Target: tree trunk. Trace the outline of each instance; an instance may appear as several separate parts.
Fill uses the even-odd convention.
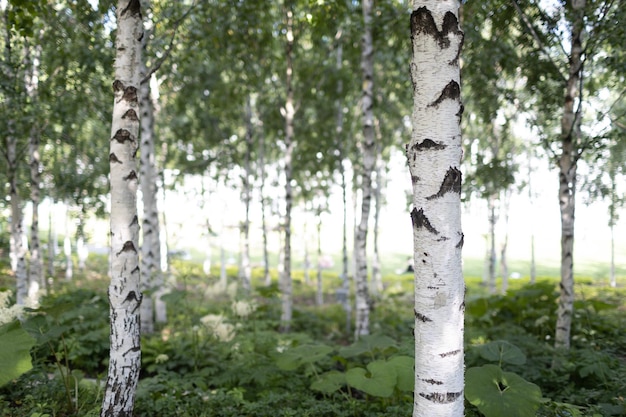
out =
[[[504,220],[504,227],[503,240],[501,244],[500,253],[500,260],[502,280],[501,292],[504,296],[508,289],[509,270],[508,265],[507,257],[508,241],[508,225],[509,217],[510,197],[510,193],[508,190],[504,190],[504,199],[502,203],[502,209]]]
[[[574,286],[573,263],[575,203],[577,160],[578,156],[576,146],[580,137],[581,105],[575,110],[575,103],[579,98],[579,87],[581,82],[583,59],[582,37],[584,28],[584,14],[585,0],[573,0],[572,4],[573,12],[572,16],[571,49],[569,64],[569,74],[565,94],[563,114],[561,121],[561,154],[559,160],[559,199],[561,219],[561,271],[560,294],[558,303],[555,342],[555,347],[568,349],[570,345],[570,336],[574,305]]]
[[[613,221],[610,225],[610,233],[611,239],[610,237],[611,243],[610,241],[611,246],[610,263],[610,287],[616,288],[615,262],[615,244],[614,225]]]
[[[71,281],[73,278],[73,267],[72,250],[70,221],[70,211],[69,204],[65,203],[65,227],[63,245],[63,249],[65,257],[65,275],[66,281]]]
[[[244,171],[242,185],[242,198],[245,208],[245,214],[243,224],[243,246],[241,262],[241,268],[239,272],[243,289],[246,294],[250,293],[251,287],[250,241],[250,207],[252,196],[252,189],[250,180],[252,177],[252,171],[251,162],[253,143],[252,110],[251,99],[248,95],[245,106],[245,123],[246,127],[245,140],[245,144]]]
[[[530,264],[530,283],[533,284],[536,282],[536,272],[535,249],[535,241],[534,222],[530,222],[530,230],[531,250],[530,257],[531,255]],[[531,151],[529,150],[527,158],[528,158],[528,198],[530,203],[531,217],[532,219],[534,216],[533,209],[533,205],[532,178],[532,159],[533,155]]]
[[[351,305],[349,296],[350,290],[350,283],[348,273],[347,225],[347,189],[345,164],[345,147],[343,135],[343,102],[339,99],[337,103],[336,140],[340,154],[339,156],[342,196],[342,268],[341,279],[342,285],[338,292],[340,300],[346,313],[346,333],[349,334],[351,330]],[[343,49],[341,40],[342,30],[339,29],[336,36],[337,44],[336,68],[339,73],[342,69],[343,55]],[[343,84],[340,77],[337,86],[337,97],[341,97],[343,90]]]
[[[140,79],[142,26],[141,5],[139,0],[118,0],[116,11],[117,20],[116,49],[113,115],[109,157],[110,165],[111,211],[110,217],[111,235],[111,282],[109,287],[110,315],[111,324],[109,368],[101,413],[101,417],[132,417],[136,388],[140,371],[141,358],[140,337],[140,307],[143,296],[140,291],[140,274],[138,246],[139,223],[137,213],[136,196],[138,184],[136,154],[139,144],[139,110],[138,94]]]
[[[463,107],[460,100],[460,81],[459,58],[463,37],[458,20],[458,2],[442,2],[434,0],[415,0],[411,17],[412,58],[410,66],[413,89],[412,137],[407,147],[407,156],[413,187],[413,208],[411,214],[414,239],[415,317],[415,385],[413,417],[462,417],[464,412],[464,353],[463,340],[464,318],[464,286],[462,270],[463,233],[461,227],[461,173],[460,168],[462,153],[460,122]]]
[[[265,137],[263,129],[261,127],[259,137],[259,161],[258,166],[260,181],[259,191],[260,195],[261,211],[261,220],[263,248],[263,280],[265,285],[267,286],[271,285],[271,277],[269,271],[268,231],[266,213],[266,209],[267,201],[265,195],[265,183],[266,179],[265,174]]]
[[[495,231],[496,221],[497,223],[495,208],[496,197],[493,195],[488,198],[489,226],[489,247],[488,270],[488,286],[490,295],[496,293],[496,275],[495,271],[496,267]]]
[[[317,286],[316,291],[316,305],[321,306],[324,304],[323,298],[322,267],[322,251],[321,238],[322,216],[321,218],[322,211],[320,206],[316,212],[317,218],[317,277],[316,282]]]
[[[374,169],[376,158],[373,106],[373,51],[372,28],[372,18],[373,0],[363,0],[362,7],[364,30],[362,41],[361,65],[363,80],[362,98],[363,140],[362,145],[361,216],[356,235],[355,254],[356,268],[355,272],[356,292],[356,312],[355,335],[357,339],[361,336],[369,334],[369,323],[370,301],[368,285],[367,250],[367,238],[372,196],[372,173]]]
[[[151,78],[145,79],[150,70],[146,65],[147,48],[152,34],[153,23],[150,19],[145,22],[145,31],[142,41],[142,57],[140,71],[140,76],[143,81],[139,88],[139,102],[141,114],[140,125],[141,123],[140,182],[143,207],[143,213],[141,227],[142,236],[141,257],[142,284],[141,289],[145,296],[141,305],[141,329],[144,334],[153,334],[155,320],[159,322],[165,322],[167,316],[165,303],[159,298],[166,291],[161,267],[161,241],[160,236],[159,213],[157,200],[158,192],[158,175],[156,151],[156,138],[154,126],[155,120],[155,106],[151,86]],[[143,6],[147,11],[151,6],[151,1],[143,0]]]
[[[284,229],[284,242],[283,265],[284,269],[281,278],[281,294],[282,298],[281,307],[281,331],[285,332],[289,331],[292,318],[293,301],[292,296],[291,255],[291,214],[293,202],[292,177],[292,157],[295,145],[294,138],[294,118],[295,112],[293,87],[292,83],[293,75],[293,49],[294,45],[293,22],[293,16],[292,3],[285,1],[286,15],[286,60],[287,64],[286,71],[286,100],[284,109],[285,127],[285,136],[284,140],[285,148],[284,162],[285,178],[286,182],[285,187],[285,213],[283,225]]]
[[[373,296],[378,296],[383,290],[379,244],[379,228],[380,212],[382,208],[382,188],[384,185],[384,179],[382,178],[381,159],[379,156],[376,165],[376,187],[374,191],[374,215],[373,246],[372,277],[371,292]]]
[[[30,186],[31,192],[30,196],[32,205],[32,212],[30,234],[30,245],[29,243],[30,257],[28,279],[29,284],[28,295],[30,302],[35,306],[38,302],[38,291],[44,287],[43,276],[43,264],[41,250],[41,245],[39,235],[39,219],[40,191],[41,176],[40,171],[41,166],[39,149],[40,145],[40,133],[37,124],[33,124],[30,132],[29,145]],[[27,64],[31,71],[27,79],[27,90],[34,105],[37,101],[39,72],[39,58],[41,54],[41,46],[36,46],[33,51],[32,62],[28,62]],[[27,52],[31,52],[28,48]]]
[[[28,294],[28,277],[25,260],[26,252],[26,248],[24,244],[23,217],[22,206],[18,189],[18,147],[15,124],[15,120],[10,117],[7,121],[7,132],[5,132],[5,139],[7,166],[7,174],[9,186],[9,194],[11,205],[10,264],[16,278],[16,302],[21,305],[25,304]],[[10,6],[8,4],[3,8],[6,32],[5,37],[5,61],[10,73],[4,75],[8,80],[12,80],[15,76],[13,69],[11,45],[11,26],[9,18],[9,10]],[[12,109],[11,97],[6,97],[6,109]]]
[[[307,286],[311,286],[310,271],[310,258],[308,244],[308,217],[306,212],[305,215],[305,219],[303,223],[303,240],[304,248],[303,246],[304,254],[304,259],[303,272],[304,282]]]

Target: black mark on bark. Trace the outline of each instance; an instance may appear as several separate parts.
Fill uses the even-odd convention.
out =
[[[128,4],[124,10],[123,9],[120,15],[122,16],[128,12],[130,12],[132,17],[133,16],[137,16],[141,17],[141,4],[140,0],[130,0]]]
[[[137,253],[137,251],[132,241],[126,241],[123,245],[122,249],[115,255],[119,256],[122,252],[126,252],[131,251]]]
[[[444,358],[448,356],[451,356],[459,354],[462,351],[459,349],[457,350],[456,350],[439,354],[440,357]]]
[[[133,170],[131,170],[129,174],[125,177],[122,178],[125,180],[137,180],[138,178],[136,172]]]
[[[456,100],[460,99],[460,88],[459,84],[455,81],[451,80],[443,89],[440,96],[433,102],[428,105],[428,107],[436,107],[440,105],[444,100],[448,99],[452,100]]]
[[[412,224],[414,228],[419,229],[423,227],[430,232],[434,234],[440,234],[430,223],[428,219],[424,214],[423,209],[418,210],[414,207],[411,213]]]
[[[139,224],[138,220],[138,216],[136,215],[135,215],[132,220],[129,226],[131,226],[131,227],[135,225],[138,225]]]
[[[425,323],[428,322],[432,322],[432,319],[429,318],[416,311],[414,311],[415,315],[415,318]]]
[[[464,235],[462,232],[461,235],[459,242],[454,246],[458,249],[462,249],[462,248],[464,244]]]
[[[432,402],[443,404],[451,403],[457,400],[462,394],[462,392],[454,392],[440,393],[437,392],[429,394],[421,393],[419,395],[424,398]]]
[[[135,105],[138,101],[137,90],[137,88],[133,86],[129,86],[124,89],[124,93],[122,99],[127,101]]]
[[[124,90],[125,87],[123,83],[119,80],[115,80],[113,83],[113,88],[114,92],[116,92]]]
[[[432,379],[422,379],[422,381],[428,383],[432,385],[443,385],[443,382],[441,381],[436,380]]]
[[[427,138],[420,143],[413,146],[412,149],[416,151],[435,150],[442,150],[446,148],[447,146],[441,143],[437,143],[431,139]]]
[[[443,197],[445,193],[452,192],[460,194],[461,190],[461,180],[462,176],[461,171],[454,167],[450,167],[446,173],[439,190],[437,193],[426,198],[427,200],[431,200],[437,198]]]
[[[416,176],[411,176],[411,180],[413,184],[415,184],[419,182],[420,181],[420,177]]]
[[[115,134],[112,140],[115,140],[122,144],[126,141],[134,141],[134,138],[132,134],[128,130],[124,129],[119,129]]]
[[[411,38],[413,39],[420,34],[426,34],[432,36],[437,42],[441,49],[448,48],[451,43],[448,35],[451,33],[458,35],[463,36],[462,32],[459,28],[457,17],[450,11],[445,14],[444,17],[441,31],[438,30],[434,19],[430,10],[425,6],[417,9],[412,12],[410,21],[411,31]]]
[[[122,164],[122,161],[119,160],[115,154],[116,153],[111,153],[109,156],[109,162],[112,163],[118,163]]]
[[[136,346],[132,347],[128,350],[121,355],[123,356],[127,356],[125,355],[135,353],[141,350],[139,346]]]
[[[128,119],[132,121],[139,121],[139,119],[134,109],[128,109],[122,117],[122,119]]]

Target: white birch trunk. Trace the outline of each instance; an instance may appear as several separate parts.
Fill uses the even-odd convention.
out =
[[[17,178],[18,158],[17,140],[15,122],[12,118],[7,119],[7,131],[4,138],[6,148],[7,172],[11,212],[10,237],[10,264],[16,278],[16,302],[21,305],[25,303],[28,295],[28,277],[25,260],[26,252],[26,248],[24,244],[23,215],[22,206],[19,194]],[[12,80],[15,76],[12,71],[11,34],[11,26],[9,20],[9,5],[5,3],[3,10],[6,31],[5,36],[5,60],[6,66],[9,70],[9,73],[4,75],[8,80]],[[12,108],[11,97],[6,97],[6,108]]]
[[[369,334],[369,323],[370,301],[368,285],[367,250],[367,238],[372,196],[372,173],[374,169],[376,158],[373,106],[373,87],[374,83],[373,64],[372,18],[373,0],[363,0],[362,9],[364,28],[362,39],[361,66],[363,79],[362,100],[363,140],[362,144],[361,215],[356,234],[355,251],[355,262],[356,266],[355,273],[356,293],[355,302],[356,306],[355,335],[357,339],[361,336]]]
[[[558,302],[555,342],[555,347],[568,349],[570,345],[570,337],[575,295],[574,290],[573,260],[575,209],[575,199],[578,155],[576,145],[580,137],[581,107],[575,108],[575,104],[579,97],[579,90],[582,74],[583,56],[582,39],[584,27],[584,16],[585,0],[575,0],[571,2],[573,9],[571,27],[571,50],[569,60],[569,74],[566,87],[561,125],[561,154],[559,160],[559,199],[561,219],[561,271],[560,294]]]
[[[163,285],[163,276],[161,270],[159,212],[158,213],[157,196],[158,190],[157,186],[158,174],[156,167],[156,154],[154,123],[154,106],[152,100],[150,82],[146,81],[140,85],[140,99],[141,121],[140,183],[143,206],[143,215],[141,229],[142,235],[141,258],[142,284],[141,288],[145,296],[141,305],[141,329],[143,334],[150,334],[154,332],[156,293]],[[149,71],[142,59],[141,68],[142,79]],[[146,32],[144,39],[148,37]]]
[[[284,229],[284,240],[283,269],[281,277],[281,330],[285,332],[289,331],[292,318],[293,302],[292,287],[291,264],[291,214],[293,202],[292,177],[292,157],[295,144],[294,141],[294,128],[293,121],[295,113],[293,87],[292,83],[293,75],[293,48],[294,44],[293,23],[293,15],[292,4],[285,2],[286,14],[286,59],[287,63],[286,74],[286,100],[284,109],[285,127],[285,137],[284,142],[286,148],[284,158],[284,165],[286,183],[285,186],[285,203],[286,205],[283,225]]]
[[[261,208],[261,222],[263,246],[263,281],[266,286],[271,285],[271,277],[269,271],[269,261],[268,238],[268,231],[266,215],[266,210],[267,200],[265,196],[265,182],[266,178],[265,173],[265,136],[261,127],[259,138],[259,161],[258,166],[260,182],[259,189]]]
[[[379,247],[379,236],[380,214],[382,207],[382,188],[384,185],[384,180],[382,177],[381,159],[379,154],[376,165],[376,186],[374,192],[374,214],[373,247],[372,273],[371,292],[373,296],[377,296],[382,293],[383,289],[380,254]]]
[[[43,264],[40,239],[39,234],[39,219],[40,191],[41,175],[40,170],[41,166],[40,159],[40,134],[37,126],[33,125],[30,132],[29,149],[29,156],[31,191],[32,212],[30,232],[30,242],[29,246],[30,254],[29,270],[28,274],[29,290],[29,298],[34,306],[38,301],[38,291],[44,287],[43,274]],[[27,89],[33,102],[37,101],[39,70],[39,57],[41,54],[41,47],[35,47],[32,63],[30,63],[32,71],[27,81],[28,85]]]
[[[321,206],[317,211],[317,265],[316,288],[316,305],[322,306],[324,302],[323,297],[322,266],[322,256],[321,233],[322,222],[321,211]]]
[[[243,289],[246,294],[249,294],[251,290],[251,273],[250,250],[250,206],[252,198],[252,187],[251,185],[252,171],[251,161],[253,146],[252,105],[250,96],[248,96],[245,105],[245,123],[246,127],[245,140],[244,172],[242,178],[242,198],[244,205],[243,236],[243,246],[241,256],[241,267],[239,273]]]
[[[414,236],[415,320],[415,366],[414,417],[462,417],[464,412],[464,353],[463,342],[464,320],[464,285],[462,271],[462,257],[463,235],[461,227],[461,173],[460,169],[462,153],[460,123],[463,107],[460,100],[460,80],[459,59],[463,38],[458,19],[459,2],[455,0],[415,0],[411,20],[412,58],[410,66],[413,89],[412,137],[407,147],[407,156],[413,188],[413,209],[411,213]]]
[[[495,274],[496,265],[495,232],[496,222],[497,222],[495,208],[496,197],[492,194],[488,199],[488,207],[489,217],[488,221],[489,225],[489,246],[488,269],[488,288],[490,294],[496,294],[496,272]]]
[[[500,253],[500,262],[502,279],[501,294],[505,295],[508,290],[508,286],[509,272],[507,256],[508,244],[508,231],[509,219],[510,197],[510,190],[504,190],[504,198],[502,204],[502,209],[504,221],[504,227],[503,240],[501,244]]]
[[[141,54],[141,43],[143,32],[140,0],[118,0],[116,12],[117,20],[116,49],[113,116],[111,134],[109,159],[110,163],[111,203],[110,223],[111,227],[111,282],[109,287],[110,315],[111,324],[109,368],[101,413],[101,417],[132,417],[136,388],[139,376],[141,360],[140,335],[140,318],[139,314],[142,297],[140,290],[140,274],[138,246],[139,223],[137,213],[136,196],[138,184],[136,154],[139,144],[139,93]]]
[[[339,99],[337,103],[336,138],[340,155],[339,156],[339,166],[341,178],[342,200],[342,271],[341,276],[342,284],[338,292],[340,300],[346,313],[346,323],[345,328],[348,335],[351,331],[351,305],[349,297],[350,289],[350,283],[348,269],[347,226],[347,195],[346,172],[344,163],[345,155],[345,148],[343,134],[343,102]],[[339,74],[343,65],[343,48],[341,40],[342,30],[339,29],[336,36],[337,44],[336,67]],[[340,78],[337,85],[337,96],[341,98],[343,90],[343,84]]]

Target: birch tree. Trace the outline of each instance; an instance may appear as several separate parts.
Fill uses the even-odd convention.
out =
[[[280,278],[281,300],[281,328],[284,332],[289,330],[292,317],[293,304],[291,268],[291,214],[293,203],[292,170],[293,172],[292,160],[295,146],[294,137],[294,117],[295,113],[293,83],[293,56],[294,42],[293,21],[294,15],[292,2],[285,1],[286,25],[286,41],[285,45],[286,67],[285,79],[286,93],[285,105],[282,110],[285,123],[284,142],[285,149],[284,156],[285,188],[285,213],[282,227],[284,227],[283,270]]]
[[[463,240],[460,199],[461,185],[460,165],[462,156],[460,122],[463,107],[460,100],[460,80],[459,59],[463,38],[458,19],[459,1],[414,0],[410,22],[412,47],[410,68],[413,90],[412,136],[406,150],[413,190],[413,208],[411,212],[414,241],[415,321],[415,384],[413,417],[463,416],[464,356],[463,340],[464,318],[464,287],[461,259]]]
[[[110,315],[111,324],[109,369],[101,413],[101,417],[132,416],[141,361],[139,308],[141,303],[138,237],[139,227],[136,204],[136,196],[138,184],[136,153],[138,149],[139,119],[139,91],[143,27],[140,0],[118,0],[116,11],[117,22],[116,47],[113,117],[111,133],[109,158],[110,164],[111,211],[110,216],[111,238],[111,282],[109,287]]]
[[[355,338],[369,334],[369,319],[370,301],[368,285],[367,252],[367,236],[373,191],[372,184],[372,174],[376,160],[376,152],[373,109],[374,91],[373,43],[372,36],[372,18],[373,0],[363,0],[362,4],[363,26],[361,61],[362,77],[363,77],[362,96],[363,139],[362,145],[361,205],[360,220],[355,235],[355,284],[356,288],[355,305]]]
[[[143,205],[141,259],[142,283],[142,290],[146,296],[143,300],[141,306],[141,332],[148,335],[154,331],[154,307],[156,303],[155,292],[159,290],[163,283],[163,278],[161,270],[159,213],[157,205],[157,184],[158,174],[156,164],[155,127],[155,112],[151,88],[149,70],[146,61],[148,43],[153,35],[153,25],[152,18],[147,18],[144,24],[145,32],[142,41],[142,57],[140,69],[142,80],[139,90],[141,117],[141,143],[140,162],[141,192]],[[144,0],[144,10],[149,10],[151,5],[150,1]]]

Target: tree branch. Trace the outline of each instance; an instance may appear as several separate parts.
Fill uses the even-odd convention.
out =
[[[528,17],[524,12],[519,5],[518,0],[512,0],[513,5],[519,14],[524,24],[533,38],[537,44],[537,46],[541,51],[548,59],[552,64],[557,71],[563,81],[567,81],[566,77],[561,71],[557,64],[548,52],[546,47],[542,41],[538,34],[534,28]]]
[[[170,56],[177,33],[180,26],[188,16],[193,9],[196,5],[198,4],[194,1],[184,14],[176,21],[170,41],[166,50],[163,56],[149,69],[147,73],[141,81],[140,84],[148,82],[151,77],[162,65]]]

